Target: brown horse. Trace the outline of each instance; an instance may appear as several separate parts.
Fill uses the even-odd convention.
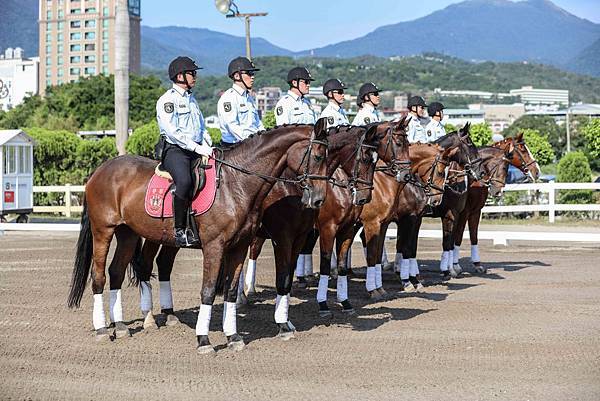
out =
[[[478,229],[481,218],[481,211],[485,204],[488,194],[488,185],[484,185],[474,182],[469,186],[468,193],[468,197],[465,208],[459,216],[457,222],[455,230],[453,234],[454,239],[453,258],[453,269],[458,273],[462,272],[462,268],[459,263],[460,253],[460,247],[462,243],[464,230],[468,221],[471,246],[471,259],[476,271],[480,273],[485,273],[486,269],[481,266],[481,261],[478,246]],[[514,166],[523,172],[531,181],[535,181],[539,177],[540,169],[538,164],[524,141],[522,132],[514,138],[507,138],[493,145],[493,148],[501,150],[506,163]],[[496,189],[504,187],[505,178],[492,180],[488,177],[488,182],[492,185],[496,193]]]
[[[207,337],[213,302],[218,291],[223,291],[225,300],[223,325],[229,348],[236,350],[244,348],[243,338],[237,333],[235,304],[238,280],[247,250],[262,214],[262,202],[285,169],[289,168],[299,176],[292,181],[302,184],[308,196],[303,197],[309,207],[319,207],[324,200],[326,188],[326,155],[327,149],[325,119],[321,119],[314,125],[302,125],[284,126],[252,136],[230,151],[225,152],[217,167],[220,181],[214,205],[208,212],[196,218],[202,240],[203,264],[202,300],[196,330],[199,352],[215,352]],[[174,246],[172,219],[153,219],[144,212],[144,196],[147,184],[154,171],[157,162],[142,157],[122,156],[105,162],[91,176],[86,186],[82,223],[68,304],[71,308],[79,306],[93,261],[92,288],[94,295],[93,323],[98,338],[108,338],[103,308],[102,295],[105,282],[105,265],[109,246],[114,234],[117,239],[117,248],[109,269],[111,289],[111,317],[118,331],[128,332],[123,323],[119,289],[123,281],[126,264],[130,262],[141,237],[157,243]],[[219,276],[223,278],[224,286],[216,284]]]
[[[265,199],[262,206],[264,210],[260,227],[250,249],[256,248],[259,237],[261,247],[266,236],[272,238],[275,253],[277,297],[276,301],[275,320],[280,330],[278,336],[285,339],[293,337],[294,327],[288,319],[289,296],[293,275],[293,261],[297,257],[307,235],[313,228],[316,209],[307,208],[301,203],[302,192],[298,187],[281,182],[277,182]],[[330,176],[339,166],[348,174],[350,185],[355,186],[355,183],[367,182],[372,173],[374,166],[372,153],[380,143],[381,135],[375,127],[359,127],[343,126],[329,129],[328,140],[327,175]],[[178,248],[162,246],[157,261],[161,291],[161,312],[167,314],[167,323],[176,322],[172,309],[172,299],[170,293],[170,275]],[[149,280],[158,246],[146,240],[143,249],[143,257],[139,262],[134,264],[134,273],[143,280]],[[368,199],[368,191],[358,188],[355,201],[360,204]],[[240,290],[238,296],[245,299],[245,294]],[[293,176],[293,172],[285,171],[289,175]],[[244,280],[240,279],[240,289]],[[164,291],[162,286],[169,286]]]

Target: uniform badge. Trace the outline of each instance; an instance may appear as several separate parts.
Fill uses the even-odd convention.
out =
[[[364,120],[365,123],[368,124],[371,122],[369,117],[365,117]]]
[[[328,124],[332,125],[330,124],[334,124],[334,117],[329,117],[327,118]]]
[[[276,111],[277,115],[281,115],[283,114],[283,110],[282,106],[278,106],[280,107],[277,107]]]
[[[172,102],[168,102],[164,104],[164,109],[166,113],[173,113],[174,109],[174,104]]]
[[[431,136],[431,130],[428,130],[427,133],[428,136]]]
[[[225,112],[230,112],[231,110],[231,103],[229,102],[225,102],[223,105]]]

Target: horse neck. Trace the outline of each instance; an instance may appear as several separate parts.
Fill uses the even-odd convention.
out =
[[[335,170],[339,168],[344,171],[347,175],[351,175],[353,163],[357,149],[357,144],[359,137],[356,130],[334,131],[329,137],[328,144],[329,142],[328,150],[331,161],[328,161],[327,166],[327,175],[331,176]]]
[[[410,151],[411,169],[412,174],[418,174],[423,181],[427,181],[429,174],[433,174],[434,168],[431,168],[434,162],[435,157],[440,154],[441,148],[438,146],[418,143],[416,144],[411,144],[411,151],[414,147],[415,152]]]
[[[498,170],[506,168],[508,164],[508,160],[504,157],[506,152],[501,148],[491,146],[493,147],[483,147],[478,150],[481,158],[481,165],[485,168],[485,173],[488,179],[491,178],[490,175],[493,171],[498,171]],[[504,164],[503,166],[496,168],[496,165],[502,164],[500,163]]]

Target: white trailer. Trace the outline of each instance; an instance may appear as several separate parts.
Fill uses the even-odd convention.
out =
[[[5,221],[5,215],[12,214],[18,214],[17,223],[24,223],[28,221],[28,214],[33,213],[33,148],[35,141],[22,130],[0,130],[0,221]]]

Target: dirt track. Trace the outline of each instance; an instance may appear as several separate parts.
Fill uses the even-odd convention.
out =
[[[329,400],[508,400],[600,400],[600,248],[588,246],[564,248],[521,245],[508,248],[481,247],[482,256],[490,270],[484,277],[466,273],[463,278],[427,287],[426,295],[401,296],[374,304],[366,302],[363,279],[352,279],[349,292],[359,315],[346,321],[337,308],[333,320],[325,322],[316,317],[315,289],[294,292],[289,316],[299,332],[294,340],[285,343],[273,337],[278,333],[273,323],[274,273],[271,248],[267,245],[259,262],[258,288],[263,299],[239,312],[238,327],[249,346],[238,354],[223,348],[226,339],[220,331],[222,303],[219,299],[213,313],[211,340],[219,349],[215,356],[196,355],[194,330],[199,296],[200,275],[195,251],[183,251],[173,274],[174,299],[182,324],[151,331],[142,331],[136,288],[126,288],[123,295],[126,318],[137,319],[128,323],[133,337],[112,342],[96,343],[91,328],[91,290],[87,290],[81,310],[71,311],[65,307],[76,238],[75,234],[8,234],[0,238],[0,399],[86,399]],[[439,254],[437,241],[421,241],[420,263],[432,269]],[[390,273],[384,276],[384,287],[395,294],[400,285]],[[363,263],[362,251],[355,245],[353,257],[355,266]],[[154,290],[155,306],[158,300],[157,284]],[[431,272],[425,277],[436,278]]]

